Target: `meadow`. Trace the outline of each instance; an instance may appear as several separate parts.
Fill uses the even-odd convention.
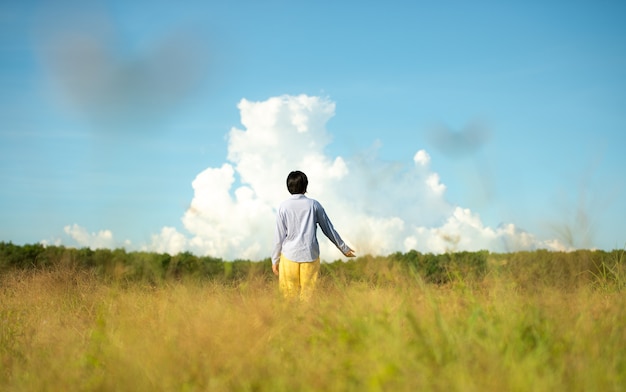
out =
[[[496,254],[485,252],[424,255],[414,251],[381,257],[364,256],[349,262],[324,263],[318,292],[309,303],[285,302],[280,295],[268,261],[248,262],[134,253],[46,248],[0,244],[0,391],[492,391],[626,391],[626,270],[622,251],[557,253],[543,251]]]

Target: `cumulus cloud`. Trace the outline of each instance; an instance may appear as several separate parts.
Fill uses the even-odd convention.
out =
[[[414,156],[414,162],[418,165],[424,166],[428,166],[430,162],[430,156],[425,150],[421,149]]]
[[[436,173],[432,173],[427,177],[426,182],[434,194],[441,195],[445,192],[446,188],[446,186],[445,185],[440,183],[440,179],[438,174]]]
[[[152,235],[152,244],[149,249],[145,246],[143,250],[148,250],[160,253],[166,253],[177,254],[186,250],[187,242],[187,238],[172,227],[163,227],[160,233]]]
[[[417,151],[412,162],[384,162],[376,158],[375,151],[349,157],[327,155],[324,148],[333,140],[324,127],[335,113],[335,103],[326,98],[306,95],[292,96],[285,95],[258,102],[242,99],[238,106],[243,129],[233,128],[228,135],[227,161],[219,167],[210,167],[198,174],[192,184],[194,195],[189,208],[182,218],[185,235],[168,226],[153,237],[148,249],[163,252],[175,253],[185,250],[230,260],[240,258],[258,260],[269,257],[272,247],[275,213],[278,204],[289,196],[285,184],[286,175],[292,170],[303,170],[309,177],[308,196],[321,202],[342,237],[360,254],[382,255],[413,249],[423,252],[441,253],[447,251],[488,249],[495,252],[542,248],[559,250],[564,248],[558,241],[542,241],[510,224],[494,228],[484,226],[478,214],[449,202],[445,197],[446,188],[438,174],[430,170],[430,156],[423,148]],[[320,232],[319,236],[323,260],[333,260],[343,257]]]
[[[64,232],[69,236],[80,246],[94,249],[105,248],[111,248],[115,247],[115,243],[112,232],[109,230],[101,230],[96,233],[94,232],[90,233],[85,228],[76,224],[64,226]]]

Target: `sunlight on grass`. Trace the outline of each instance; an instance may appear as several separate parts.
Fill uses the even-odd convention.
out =
[[[488,274],[483,279],[455,280],[443,285],[426,284],[418,274],[393,275],[393,271],[380,271],[388,277],[384,283],[346,282],[337,277],[324,276],[316,296],[311,303],[284,304],[274,282],[255,278],[231,284],[185,279],[160,284],[107,282],[88,272],[67,267],[46,270],[14,271],[0,275],[0,389],[10,391],[54,390],[117,391],[331,391],[413,391],[417,390],[456,391],[578,391],[589,390],[620,391],[626,384],[626,328],[626,299],[620,291],[600,290],[590,285],[580,285],[568,290],[539,282],[532,287],[520,284],[506,275]]]

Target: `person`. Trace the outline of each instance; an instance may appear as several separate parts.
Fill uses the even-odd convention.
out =
[[[319,244],[317,238],[317,226],[319,225],[324,235],[347,257],[355,257],[355,252],[342,239],[334,228],[323,207],[319,202],[306,196],[308,177],[302,171],[291,171],[287,177],[286,184],[291,197],[283,201],[279,206],[276,217],[275,241],[272,256],[272,267],[274,274],[279,277],[279,289],[287,299],[297,297],[301,300],[309,300],[315,288],[320,268],[320,257]]]

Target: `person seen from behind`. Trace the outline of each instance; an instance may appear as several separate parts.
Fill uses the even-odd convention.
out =
[[[334,228],[323,207],[318,201],[305,196],[308,184],[307,176],[302,171],[291,171],[287,177],[286,184],[291,197],[283,201],[279,206],[276,217],[275,241],[272,256],[272,267],[274,274],[279,277],[279,289],[286,298],[298,298],[305,301],[309,299],[315,288],[320,268],[320,257],[319,244],[317,238],[317,226],[319,226],[326,237],[347,257],[355,257],[355,253],[342,239]]]

